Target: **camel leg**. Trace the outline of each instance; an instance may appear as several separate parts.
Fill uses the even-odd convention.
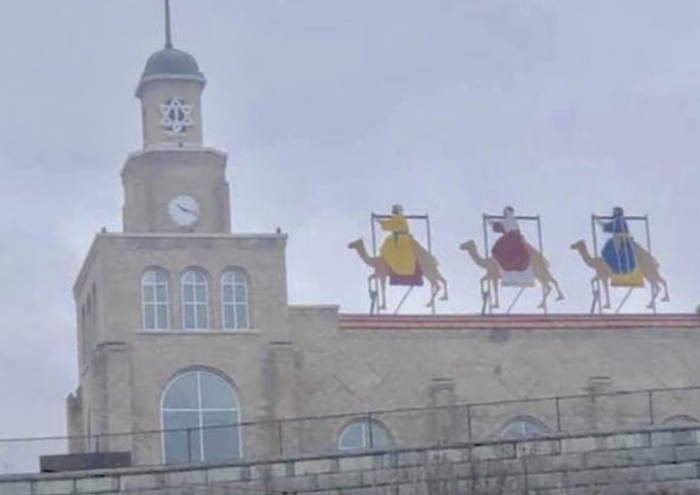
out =
[[[552,289],[550,284],[548,283],[542,284],[542,280],[540,282],[542,285],[543,291],[543,295],[540,303],[537,308],[544,308],[546,303],[546,301]]]
[[[493,288],[494,294],[494,303],[492,307],[496,309],[500,308],[499,291],[499,279],[497,278],[491,278],[490,280]]]
[[[448,288],[446,280],[441,276],[439,276],[438,280],[442,283],[443,287],[443,294],[440,300],[448,300]]]
[[[556,299],[557,301],[561,301],[565,299],[565,297],[563,293],[557,280],[552,277],[550,277],[552,283],[557,293],[557,297]]]
[[[653,309],[655,306],[656,299],[661,289],[660,288],[658,282],[655,281],[653,282],[650,281],[652,290],[652,296],[650,301],[647,306],[648,309]]]
[[[386,309],[386,276],[379,277],[381,289],[381,309],[384,310]]]
[[[596,276],[592,278],[590,282],[592,291],[594,294],[596,290],[596,282],[599,282],[600,286],[602,286],[604,291],[605,299],[606,297],[605,303],[599,299],[599,304],[601,304],[602,309],[609,309],[611,306],[609,296],[609,288],[607,283],[607,279],[599,278],[596,274]],[[597,294],[599,298],[601,297],[601,294]]]
[[[431,287],[431,297],[427,304],[426,303],[426,307],[434,307],[435,303],[435,299],[437,294],[439,291],[439,286],[437,282],[438,281],[432,280],[430,281]]]
[[[662,302],[666,302],[670,301],[668,285],[666,280],[662,277],[659,278],[659,283],[663,286],[664,290],[664,295],[662,299],[661,300]]]
[[[372,294],[373,290],[372,287],[372,283],[375,279],[376,281],[376,274],[371,274],[367,279],[368,285],[368,289],[370,296],[370,298],[372,298]]]
[[[377,301],[379,309],[385,309],[384,294],[383,286],[379,286],[381,282],[377,273],[373,273],[367,278],[369,291],[370,295],[370,298],[372,298],[372,281],[377,282],[377,297],[380,299]]]
[[[491,283],[490,279],[486,276],[485,276],[480,279],[480,288],[482,301],[484,301],[485,297],[488,297],[489,300],[491,300]]]
[[[551,286],[555,286],[554,287],[557,293],[557,301],[560,301],[564,299],[564,295],[560,288],[559,284],[553,276],[547,267],[544,261],[535,266],[535,278],[539,281],[543,288],[547,287],[545,291],[547,295],[551,292]]]
[[[610,297],[609,284],[609,279],[607,278],[602,278],[604,279],[600,279],[604,289],[606,300],[606,304],[602,307],[605,309],[610,309],[611,307]]]

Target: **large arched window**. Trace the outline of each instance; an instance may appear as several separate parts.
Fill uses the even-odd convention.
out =
[[[246,329],[250,327],[249,315],[248,288],[247,275],[240,269],[233,269],[225,271],[221,278],[222,325],[224,329]]]
[[[522,439],[533,438],[543,436],[549,432],[549,428],[542,422],[535,418],[527,416],[519,416],[508,422],[503,428],[501,432],[501,437],[504,439]]]
[[[353,421],[344,427],[338,438],[338,450],[353,450],[377,448],[387,447],[393,444],[392,438],[390,432],[383,424],[378,421],[367,418],[361,418]]]
[[[168,284],[168,276],[165,270],[158,268],[146,270],[141,279],[142,303],[142,323],[144,329],[148,330],[169,329],[169,307]]]
[[[173,379],[164,392],[162,399],[163,457],[166,464],[194,462],[212,462],[238,459],[242,456],[239,425],[240,419],[239,402],[232,387],[219,375],[204,370],[194,370],[182,374]]]
[[[208,284],[206,275],[201,269],[191,269],[184,273],[182,277],[182,303],[183,329],[205,329],[209,328]]]

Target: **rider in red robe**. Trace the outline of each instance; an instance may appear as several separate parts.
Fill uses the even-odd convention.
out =
[[[492,249],[492,256],[504,271],[525,271],[530,265],[530,256],[524,240],[521,234],[513,208],[509,206],[504,209],[504,217],[502,221],[492,222],[493,231],[504,234],[496,241]]]

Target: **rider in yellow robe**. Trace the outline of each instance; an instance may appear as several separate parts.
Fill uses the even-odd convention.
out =
[[[399,205],[392,206],[392,217],[379,221],[382,229],[392,233],[384,241],[380,250],[381,257],[388,266],[394,275],[403,276],[412,276],[416,274],[416,259],[413,247],[413,241],[408,228],[408,223],[406,218],[403,214],[403,208]]]

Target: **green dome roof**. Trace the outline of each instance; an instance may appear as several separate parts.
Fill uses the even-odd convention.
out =
[[[167,47],[150,56],[147,62],[143,73],[142,78],[146,78],[150,76],[164,75],[177,76],[189,76],[202,77],[197,63],[194,57],[183,51],[173,48]]]

